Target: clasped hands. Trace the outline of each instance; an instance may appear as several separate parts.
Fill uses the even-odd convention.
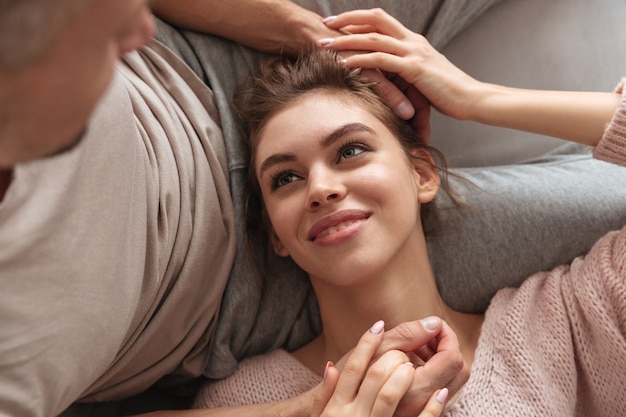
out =
[[[430,317],[423,320],[404,323],[384,332],[384,322],[378,322],[362,336],[356,347],[335,366],[331,364],[327,365],[323,381],[318,388],[311,416],[315,417],[366,416],[427,417],[440,415],[448,395],[454,395],[469,378],[469,370],[462,357],[457,337],[446,322],[436,317]]]

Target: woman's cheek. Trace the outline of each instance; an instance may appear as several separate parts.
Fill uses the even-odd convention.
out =
[[[283,243],[286,243],[290,238],[290,236],[298,236],[299,220],[301,213],[296,202],[292,201],[292,199],[285,199],[268,208],[268,211],[276,234]]]

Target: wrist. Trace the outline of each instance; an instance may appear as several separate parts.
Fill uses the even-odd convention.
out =
[[[293,45],[288,52],[295,54],[317,46],[320,39],[337,37],[342,35],[341,32],[330,28],[323,23],[323,18],[315,13],[305,9],[300,9],[290,15],[289,27],[291,28],[290,33],[297,35],[291,37]]]
[[[465,95],[464,103],[461,107],[466,110],[460,115],[459,119],[486,124],[491,124],[491,119],[494,113],[497,109],[500,101],[499,97],[506,93],[499,86],[481,82],[477,82],[470,86]]]
[[[292,398],[271,404],[261,415],[263,417],[310,417],[314,401],[314,390],[309,390],[309,391]]]

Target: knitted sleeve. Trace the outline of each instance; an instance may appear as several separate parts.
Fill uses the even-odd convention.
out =
[[[626,90],[623,88],[626,83],[626,78],[624,78],[615,91],[622,95],[619,105],[615,112],[611,121],[606,128],[602,138],[595,148],[593,153],[594,157],[606,161],[626,166]]]
[[[268,354],[254,356],[242,361],[234,374],[227,378],[206,383],[199,391],[194,401],[193,408],[211,408],[257,404],[284,400],[294,397],[316,386],[322,378],[307,368],[286,351],[282,350],[276,350]]]

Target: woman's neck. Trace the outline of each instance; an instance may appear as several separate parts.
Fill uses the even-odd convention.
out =
[[[324,331],[317,339],[294,353],[295,357],[317,373],[323,373],[324,365],[328,360],[337,361],[353,348],[364,332],[375,322],[382,319],[386,324],[386,328],[390,329],[403,322],[416,320],[429,316],[438,316],[447,322],[456,333],[466,362],[471,365],[482,322],[482,316],[460,313],[447,306],[441,298],[427,260],[419,267],[402,272],[398,271],[378,276],[357,287],[335,287],[312,280],[319,302]]]

